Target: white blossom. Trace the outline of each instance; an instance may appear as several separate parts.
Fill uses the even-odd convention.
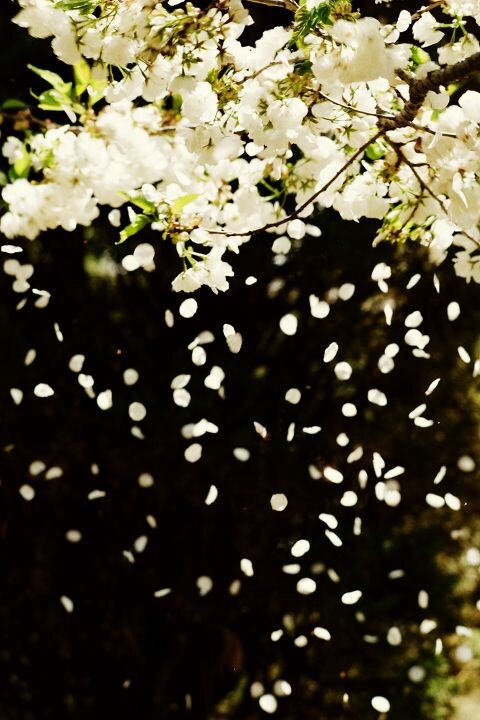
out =
[[[0,230],[7,238],[24,237],[32,240],[50,229],[92,226],[104,205],[113,228],[121,225],[128,212],[134,226],[148,202],[145,224],[174,243],[184,267],[171,284],[174,290],[190,293],[205,285],[215,292],[227,290],[233,273],[227,253],[238,253],[253,231],[263,227],[279,236],[272,245],[279,264],[309,234],[318,238],[317,228],[308,222],[316,206],[334,208],[345,220],[378,219],[378,238],[407,238],[412,227],[436,264],[443,262],[455,245],[454,264],[458,277],[480,283],[478,212],[480,206],[479,157],[480,92],[460,87],[453,99],[442,85],[430,90],[417,114],[416,125],[396,128],[387,135],[401,146],[404,159],[381,137],[370,143],[383,130],[377,112],[395,118],[408,98],[408,84],[396,71],[407,69],[415,47],[431,48],[432,60],[421,63],[413,71],[418,79],[438,67],[456,63],[479,51],[480,44],[474,32],[465,30],[451,39],[445,13],[454,23],[480,22],[480,0],[449,0],[416,16],[402,9],[395,25],[383,25],[376,17],[338,18],[292,48],[292,28],[276,27],[266,31],[252,47],[245,44],[241,33],[251,21],[247,10],[237,1],[202,16],[202,29],[194,11],[190,16],[191,32],[184,36],[170,21],[188,16],[183,4],[135,0],[114,4],[101,0],[90,22],[78,22],[79,13],[49,0],[19,0],[20,10],[14,21],[36,38],[50,38],[57,59],[71,66],[86,57],[91,73],[88,95],[97,82],[103,103],[83,111],[65,95],[63,125],[31,128],[27,137],[6,136],[1,153],[10,167],[30,166],[35,174],[13,174],[1,192],[6,207],[0,219]],[[120,262],[126,271],[154,270],[155,246],[142,242]],[[383,293],[387,293],[390,268],[379,262],[371,275]],[[309,298],[312,317],[326,318],[331,306],[312,293]],[[413,45],[397,41],[412,23]],[[393,307],[388,299],[384,307],[387,324],[391,324]],[[16,280],[14,291],[28,292],[28,281]],[[298,85],[297,63],[310,68]],[[175,109],[167,120],[164,104],[174,99]],[[339,298],[348,299],[350,290],[339,288]],[[241,336],[233,342],[232,353],[240,350]],[[425,335],[413,352],[424,352]],[[391,371],[391,363],[381,362],[381,372]],[[307,9],[319,6],[317,0],[308,0]],[[109,75],[107,65],[122,69]],[[298,208],[290,217],[284,207]]]

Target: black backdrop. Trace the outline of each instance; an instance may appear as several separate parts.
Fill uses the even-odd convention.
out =
[[[126,718],[259,718],[265,715],[249,691],[252,683],[261,682],[269,694],[278,678],[290,682],[293,694],[278,699],[277,716],[290,719],[377,718],[369,700],[377,694],[390,698],[392,719],[450,717],[449,700],[459,668],[452,657],[455,625],[474,621],[475,582],[460,580],[459,554],[474,536],[478,504],[475,473],[461,473],[455,464],[461,454],[477,455],[478,402],[471,368],[458,357],[458,344],[473,352],[478,326],[478,291],[455,279],[449,265],[437,270],[442,290],[438,294],[422,247],[371,247],[372,223],[342,223],[331,213],[318,217],[323,236],[296,244],[284,265],[274,264],[270,237],[256,237],[235,260],[236,275],[228,294],[198,293],[199,310],[191,320],[178,316],[182,297],[168,287],[176,271],[176,256],[152,234],[142,237],[157,247],[155,272],[124,273],[118,261],[136,245],[116,247],[113,229],[101,220],[93,231],[53,232],[23,247],[20,260],[35,266],[31,286],[52,293],[47,308],[37,308],[35,292],[14,293],[11,275],[0,273],[0,388],[2,589],[0,603],[0,716],[6,720]],[[29,40],[24,32],[2,22],[3,97],[27,97],[31,81],[25,63],[51,67],[47,43]],[[392,508],[376,499],[372,452],[381,453],[389,466],[404,465],[401,505]],[[415,358],[403,340],[406,314],[421,309],[432,359]],[[195,464],[185,462],[182,426],[205,417],[220,431],[200,438],[204,456]],[[86,356],[83,372],[95,377],[94,391],[113,390],[113,407],[103,412],[81,387],[67,363],[78,352]],[[352,299],[335,303],[324,321],[310,316],[308,295],[323,296],[346,281],[356,285]],[[462,511],[431,509],[424,501],[442,464],[449,468],[441,490],[462,497]],[[394,269],[388,296],[397,306],[389,327],[382,308],[385,296],[370,278],[375,263],[389,261]],[[340,358],[352,362],[353,379],[341,383],[322,359],[326,345],[338,341]],[[424,391],[436,376],[442,381],[428,401],[433,428],[415,428],[407,413],[425,400]],[[204,329],[213,333],[205,366],[193,366],[188,345]],[[191,374],[189,408],[173,404],[170,380],[180,373]],[[341,487],[311,478],[308,467],[338,466],[346,476]],[[140,424],[145,439],[133,437],[127,408],[132,401],[144,402],[149,414]],[[376,364],[386,345],[395,342],[401,347],[394,372],[382,376]],[[323,511],[337,516],[343,547],[332,546],[317,515]],[[225,399],[203,385],[212,365],[223,367]],[[244,335],[240,354],[230,353],[221,330],[227,322]],[[279,319],[289,311],[299,315],[299,332],[288,338],[279,329]],[[35,460],[64,471],[53,480],[30,473]],[[307,576],[317,580],[317,592],[307,597],[296,592],[297,579]],[[384,391],[390,401],[385,408],[366,402],[367,391],[374,386]],[[299,538],[309,539],[311,551],[297,562],[289,550]],[[282,514],[271,511],[270,496],[284,491],[290,503]],[[342,593],[359,588],[364,595],[355,607],[341,604]],[[454,324],[447,319],[446,308],[451,299],[459,300],[463,312]],[[355,508],[343,507],[339,500],[346,489],[354,489],[360,498]],[[426,668],[425,680],[417,685],[407,678],[412,664]],[[44,381],[56,390],[51,398],[36,398],[32,389]],[[294,407],[283,399],[290,386],[302,389],[302,401]],[[393,647],[385,638],[391,626],[402,629],[403,644]],[[439,622],[436,631],[424,636],[417,627],[426,616]],[[138,384],[126,387],[121,376],[126,368],[138,369]],[[347,465],[345,457],[359,443],[364,447],[364,459]],[[200,576],[210,576],[214,587],[202,597],[196,583]],[[357,403],[358,417],[344,418],[340,406],[349,401]],[[315,626],[328,627],[333,639],[327,643],[311,634]],[[417,596],[423,588],[431,594],[429,610],[418,608]],[[246,578],[239,567],[242,557],[252,560],[255,575]],[[232,455],[235,447],[247,447],[251,459],[241,463]],[[218,488],[218,499],[208,507],[204,502],[211,484]],[[287,575],[281,568],[295,561],[301,565],[300,575]],[[142,489],[137,477],[151,472],[155,485]],[[360,467],[369,470],[366,490],[357,485]],[[143,553],[132,550],[136,537],[149,537]],[[18,491],[27,483],[36,495],[29,503]],[[420,282],[407,292],[406,283],[415,272],[423,273]],[[351,437],[347,450],[335,443],[340,431]],[[21,388],[25,396],[17,407],[9,389]],[[71,528],[83,533],[78,544],[65,539]],[[254,420],[268,428],[266,439],[254,432]],[[445,639],[445,652],[435,655],[436,637]],[[175,312],[174,327],[165,324],[165,309]],[[63,595],[75,603],[71,614],[60,603]],[[302,427],[321,425],[318,435],[302,433]],[[362,518],[362,534],[354,534],[354,517]],[[90,501],[87,494],[98,488],[106,495]],[[291,422],[297,426],[292,442],[285,439]],[[406,575],[393,580],[388,574],[401,567]],[[35,348],[35,360],[26,366],[23,358]],[[309,640],[305,648],[293,643],[302,634]],[[274,643],[270,634],[281,627],[284,635]],[[153,596],[160,588],[172,588],[166,597]],[[259,281],[246,287],[245,277],[254,274]],[[232,582],[241,580],[239,593],[232,595]],[[257,19],[267,24],[271,17],[257,11]]]

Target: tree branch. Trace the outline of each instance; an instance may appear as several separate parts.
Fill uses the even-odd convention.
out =
[[[465,78],[480,69],[480,51],[463,60],[444,68],[431,71],[425,78],[419,79],[412,78],[402,70],[397,71],[399,76],[408,82],[410,90],[410,98],[406,103],[404,107],[397,115],[392,117],[380,116],[378,124],[379,131],[356,151],[325,185],[310,196],[304,203],[300,205],[290,214],[281,220],[269,223],[259,228],[244,232],[229,232],[218,230],[208,230],[211,234],[228,236],[247,237],[281,226],[298,217],[304,209],[313,202],[335,182],[343,173],[367,148],[371,144],[391,130],[406,126],[415,126],[413,122],[430,90],[435,91],[442,85],[446,85]],[[448,217],[448,213],[442,201],[435,196],[416,170],[401,153],[403,161],[410,166],[414,174],[424,190],[434,198]],[[259,0],[253,0],[265,4],[285,4],[291,0]],[[472,240],[478,245],[479,243],[466,232],[462,231],[465,236]],[[428,130],[417,126],[415,129]],[[395,143],[389,141],[393,148]]]
[[[480,51],[465,59],[447,67],[435,70],[427,74],[425,78],[419,79],[411,78],[402,70],[398,70],[397,74],[404,80],[408,82],[410,90],[410,98],[403,108],[393,119],[381,118],[379,125],[384,131],[390,131],[411,124],[414,120],[424,102],[429,91],[437,91],[441,85],[446,86],[453,82],[466,78],[474,72],[480,70]]]
[[[249,0],[249,2],[253,2],[258,4],[275,7],[279,9],[289,10],[294,13],[299,9],[297,3],[292,0]]]
[[[450,219],[448,210],[443,200],[434,193],[426,181],[423,180],[417,169],[418,166],[411,162],[405,155],[403,151],[398,144],[386,138],[388,143],[392,147],[399,157],[410,169],[419,183],[422,189],[428,194],[439,204],[446,218]],[[466,237],[478,247],[480,247],[480,243],[470,234],[466,231],[461,229],[458,231]]]
[[[423,14],[437,8],[442,6],[444,4],[444,0],[436,0],[427,6],[423,7],[412,15],[412,21],[414,21],[418,19]]]
[[[308,207],[313,202],[335,182],[355,160],[363,154],[369,145],[375,142],[384,132],[380,131],[367,141],[353,153],[337,172],[318,190],[314,193],[302,204],[298,206],[291,214],[280,220],[266,224],[259,228],[244,232],[229,232],[218,230],[206,230],[211,234],[218,234],[226,236],[243,237],[248,237],[288,223],[292,220],[299,217],[300,213]]]

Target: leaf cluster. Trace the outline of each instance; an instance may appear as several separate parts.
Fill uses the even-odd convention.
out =
[[[310,10],[308,9],[304,0],[296,12],[293,25],[292,44],[301,45],[305,37],[319,28],[332,26],[335,20],[341,17],[354,19],[357,16],[351,12],[352,8],[350,2],[343,0],[326,0]]]
[[[194,192],[178,198],[163,209],[158,207],[151,201],[147,199],[141,194],[131,195],[125,194],[128,200],[143,212],[137,215],[131,208],[129,211],[131,223],[121,230],[119,241],[115,244],[121,244],[131,237],[137,234],[147,226],[153,222],[163,221],[166,228],[171,220],[172,222],[175,216],[180,215],[184,207],[198,198],[200,196]]]
[[[81,59],[73,68],[74,80],[69,82],[64,81],[57,73],[51,71],[38,68],[32,65],[28,65],[29,68],[51,86],[49,90],[44,91],[38,96],[34,95],[38,102],[38,108],[47,111],[65,111],[69,117],[74,113],[81,116],[103,98],[106,82],[92,77],[90,66],[85,59]],[[81,97],[86,94],[85,98]]]
[[[55,8],[62,10],[71,11],[76,11],[83,15],[88,15],[94,13],[97,9],[102,3],[97,0],[59,0],[55,4]]]

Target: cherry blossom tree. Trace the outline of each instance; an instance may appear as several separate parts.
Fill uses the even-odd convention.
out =
[[[4,236],[33,238],[50,229],[92,225],[104,206],[114,227],[121,227],[120,243],[149,226],[165,241],[174,243],[184,270],[172,282],[174,290],[191,292],[203,285],[226,291],[233,269],[227,259],[252,237],[264,230],[281,237],[299,238],[316,230],[310,219],[317,208],[333,207],[344,219],[374,218],[379,222],[375,241],[412,239],[428,246],[433,263],[443,262],[451,247],[457,275],[480,282],[479,228],[479,156],[480,93],[469,88],[468,81],[480,67],[480,45],[475,33],[480,21],[480,6],[477,0],[447,0],[420,7],[412,14],[404,8],[394,22],[382,24],[376,17],[359,15],[346,0],[272,2],[291,11],[292,24],[267,30],[252,48],[242,42],[242,34],[252,19],[240,0],[222,0],[207,6],[146,0],[20,0],[21,9],[14,21],[36,38],[52,38],[52,52],[68,67],[62,75],[32,67],[49,87],[37,99],[46,117],[27,116],[25,132],[6,137],[2,151],[9,165],[2,194],[6,207],[0,223]],[[132,269],[142,264],[137,259],[126,263]]]

